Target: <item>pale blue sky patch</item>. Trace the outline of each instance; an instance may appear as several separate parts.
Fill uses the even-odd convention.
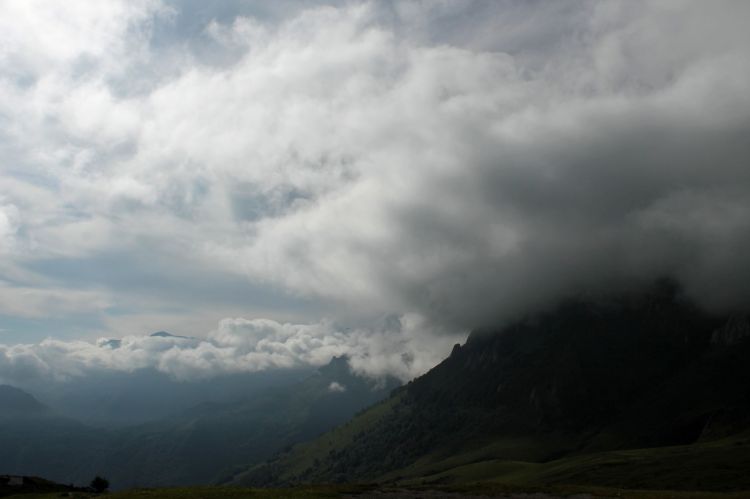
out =
[[[0,343],[12,344],[21,343],[36,343],[51,337],[65,340],[98,337],[106,327],[102,316],[89,313],[76,314],[70,313],[62,317],[29,318],[0,314],[0,324],[2,324],[2,332],[0,332]]]

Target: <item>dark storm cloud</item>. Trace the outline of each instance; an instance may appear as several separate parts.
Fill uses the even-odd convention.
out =
[[[727,117],[727,109],[716,109],[716,115],[694,113],[696,107],[708,112],[715,103],[686,103],[683,109],[661,110],[656,103],[634,103],[626,109],[596,110],[578,118],[577,130],[547,124],[532,143],[482,143],[479,158],[467,158],[478,165],[473,177],[452,179],[449,185],[436,185],[430,197],[446,204],[458,197],[462,210],[453,222],[426,207],[397,215],[408,226],[403,233],[413,235],[414,251],[438,251],[441,244],[449,244],[472,257],[448,263],[421,282],[411,283],[394,276],[395,285],[410,291],[411,297],[436,314],[450,314],[461,323],[500,321],[504,315],[532,310],[564,296],[589,291],[615,291],[667,275],[678,279],[693,298],[710,308],[744,308],[750,301],[747,277],[750,228],[750,147],[745,139],[750,131],[745,99],[736,94],[727,99],[741,107]],[[485,229],[505,230],[513,244],[505,251],[487,244]],[[678,111],[675,115],[665,117],[664,111]]]
[[[366,306],[409,307],[437,320],[462,327],[496,321],[547,306],[566,295],[592,291],[615,291],[666,276],[676,278],[691,296],[710,309],[746,307],[750,297],[746,278],[750,200],[748,126],[750,122],[748,38],[739,20],[749,9],[741,2],[713,9],[699,3],[639,3],[584,3],[564,20],[577,23],[565,32],[555,32],[556,48],[543,39],[531,46],[532,57],[519,48],[516,55],[444,47],[415,49],[404,61],[391,61],[399,69],[376,98],[383,115],[354,101],[345,111],[368,123],[367,134],[345,133],[355,151],[362,136],[380,138],[377,152],[360,149],[361,176],[337,196],[262,231],[251,255],[267,243],[303,277],[278,275],[291,286],[344,299],[370,296]],[[533,37],[537,26],[551,22],[548,3],[522,9],[528,24],[515,30],[519,38]],[[403,9],[401,21],[424,11]],[[498,49],[509,43],[504,33],[494,41]],[[541,67],[537,47],[548,47]],[[501,27],[508,19],[492,19]]]

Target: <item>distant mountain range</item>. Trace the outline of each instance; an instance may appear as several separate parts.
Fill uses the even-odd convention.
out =
[[[263,371],[231,373],[204,379],[196,379],[188,381],[178,380],[154,368],[144,368],[131,371],[121,371],[105,369],[90,372],[84,376],[60,380],[53,380],[42,378],[28,378],[20,388],[35,395],[42,403],[53,409],[58,414],[94,426],[106,428],[131,426],[173,418],[192,407],[206,402],[223,403],[252,398],[263,392],[279,387],[292,385],[305,379],[316,371],[312,366],[286,369],[275,369]],[[191,340],[196,339],[161,331],[148,335],[153,338]],[[121,347],[121,339],[111,339],[98,342],[99,349],[116,349]]]
[[[60,415],[42,404],[29,394],[12,387],[0,387],[0,450],[0,471],[9,474],[42,476],[63,483],[86,484],[96,474],[106,476],[114,488],[212,483],[232,474],[235,467],[252,465],[295,443],[315,437],[352,417],[356,412],[386,397],[399,383],[394,379],[375,381],[355,375],[349,369],[347,359],[340,356],[302,380],[254,391],[232,402],[207,402],[151,423],[117,429],[97,428]]]
[[[227,483],[250,485],[288,485],[308,482],[393,481],[404,483],[443,483],[485,480],[536,485],[560,483],[652,488],[711,489],[750,488],[750,437],[750,323],[745,315],[715,316],[704,313],[683,299],[673,285],[665,281],[647,292],[606,299],[569,300],[554,311],[528,318],[501,330],[479,330],[472,333],[464,346],[457,345],[445,361],[344,425],[308,443],[300,444],[263,464],[236,473]]]
[[[214,483],[230,476],[243,465],[260,462],[277,452],[296,443],[310,439],[348,420],[358,411],[386,397],[399,383],[393,378],[380,383],[351,374],[346,357],[335,358],[303,381],[260,393],[251,398],[229,403],[210,403],[202,404],[170,419],[118,431],[110,444],[113,451],[103,457],[102,466],[110,480],[118,487],[169,485],[185,485]],[[333,383],[345,389],[330,389]]]
[[[159,331],[155,332],[150,335],[151,337],[172,338],[188,339],[192,339],[194,338],[184,336],[176,335],[169,333],[165,331]]]
[[[36,395],[40,401],[60,414],[93,426],[106,428],[138,425],[173,418],[195,406],[206,402],[225,403],[255,397],[264,392],[298,383],[315,373],[315,368],[290,369],[230,374],[214,378],[194,380],[187,382],[176,380],[164,373],[149,368],[128,372],[104,371],[65,382],[37,384],[22,388]]]

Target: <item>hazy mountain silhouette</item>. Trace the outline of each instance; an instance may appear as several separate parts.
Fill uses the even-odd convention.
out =
[[[42,476],[64,483],[84,483],[96,474],[106,476],[115,488],[212,483],[232,474],[234,468],[260,462],[286,447],[314,437],[348,420],[358,411],[386,397],[399,384],[395,379],[373,380],[355,375],[349,369],[347,358],[339,357],[299,381],[300,371],[287,373],[289,382],[255,390],[250,383],[244,395],[231,402],[206,402],[151,423],[114,429],[91,427],[48,411],[46,418],[8,418],[0,429],[0,470],[5,473]],[[4,393],[19,407],[30,411],[45,407],[24,392],[9,387],[0,391],[0,404]],[[227,381],[215,380],[218,389]],[[166,384],[159,389],[168,389],[172,385]]]
[[[192,339],[192,338],[185,336],[175,335],[165,331],[158,331],[151,334],[150,337],[172,338],[188,339]]]
[[[43,415],[49,412],[48,408],[42,404],[31,395],[20,389],[7,385],[0,385],[0,418],[9,418],[35,416]]]
[[[33,385],[29,390],[38,395],[41,400],[60,414],[93,425],[103,427],[122,427],[148,423],[174,417],[192,407],[205,402],[223,403],[253,397],[270,389],[289,385],[300,381],[311,375],[315,370],[308,368],[301,369],[273,370],[260,372],[230,374],[214,378],[182,382],[154,369],[142,369],[131,372],[118,372],[106,371],[66,382]]]
[[[95,462],[97,453],[105,446],[105,435],[76,421],[60,416],[26,392],[10,386],[0,386],[0,450],[0,473],[18,475],[43,476],[67,483],[74,482],[83,483],[89,476],[90,465]]]
[[[393,379],[378,383],[351,373],[346,358],[336,358],[303,381],[275,388],[235,402],[201,404],[169,419],[119,431],[112,442],[113,451],[104,456],[102,465],[107,471],[107,475],[117,487],[212,483],[230,475],[237,466],[260,462],[286,447],[314,437],[348,420],[358,411],[386,397],[399,383]],[[342,391],[330,390],[332,382],[347,388]]]

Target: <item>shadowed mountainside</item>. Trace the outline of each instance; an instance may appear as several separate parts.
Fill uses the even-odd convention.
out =
[[[448,359],[350,422],[312,442],[298,446],[269,462],[236,475],[234,483],[259,485],[338,481],[412,479],[443,473],[442,481],[452,468],[483,462],[547,463],[614,450],[696,445],[737,434],[750,427],[750,331],[746,316],[715,317],[702,312],[681,298],[674,286],[665,282],[644,293],[599,300],[570,300],[552,312],[530,318],[499,331],[474,331],[464,346],[456,346]],[[704,484],[709,488],[731,488],[745,473],[741,467],[722,480]],[[691,482],[675,478],[663,487],[680,488]],[[486,479],[503,474],[495,469],[476,475]],[[722,453],[701,453],[715,461]],[[711,462],[704,462],[707,474],[711,472]],[[639,468],[629,461],[631,472]]]

